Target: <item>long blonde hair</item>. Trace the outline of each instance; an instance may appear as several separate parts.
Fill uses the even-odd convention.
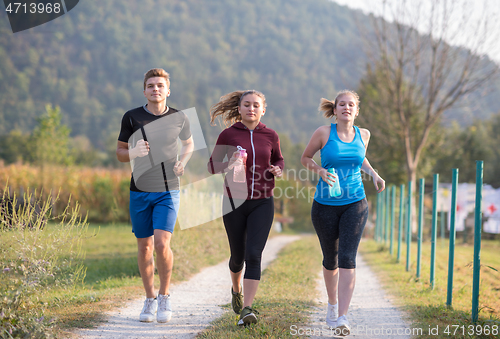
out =
[[[215,118],[220,117],[226,127],[235,123],[242,120],[241,115],[238,110],[242,100],[246,95],[250,94],[254,94],[258,96],[262,99],[264,107],[266,107],[266,100],[264,94],[258,91],[254,90],[248,90],[244,91],[235,91],[227,94],[221,97],[219,102],[213,105],[210,110],[211,121],[210,121],[212,125],[215,125]]]
[[[329,100],[324,98],[321,99],[320,104],[318,109],[320,112],[324,112],[323,114],[326,118],[330,118],[334,116],[334,109],[338,103],[338,99],[341,95],[348,94],[352,95],[354,98],[359,111],[359,106],[360,102],[359,95],[355,92],[351,90],[343,90],[338,92],[336,97],[334,101]]]

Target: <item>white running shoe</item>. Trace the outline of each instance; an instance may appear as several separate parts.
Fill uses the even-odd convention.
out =
[[[337,324],[338,310],[338,304],[332,305],[328,302],[327,313],[326,318],[326,322],[328,326],[332,329],[336,328]]]
[[[154,320],[154,316],[157,311],[158,305],[156,298],[146,298],[143,309],[142,309],[139,320],[142,322],[153,322]]]
[[[172,311],[170,301],[170,295],[163,295],[159,294],[157,298],[158,302],[157,322],[160,323],[165,323],[171,320],[172,315]]]
[[[350,328],[349,323],[346,317],[346,315],[341,315],[343,316],[338,317],[337,322],[337,326],[335,329],[335,334],[338,335],[342,336],[346,336],[350,334]]]

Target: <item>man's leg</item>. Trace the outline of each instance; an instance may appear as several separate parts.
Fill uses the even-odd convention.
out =
[[[170,232],[158,229],[154,229],[154,248],[156,252],[156,264],[160,281],[159,294],[164,295],[169,295],[169,288],[173,265],[173,253],[171,249],[170,244],[172,233]]]
[[[152,322],[157,311],[157,301],[155,297],[154,284],[154,273],[155,269],[153,251],[154,253],[154,243],[151,216],[152,209],[150,207],[148,193],[130,191],[130,213],[132,224],[132,229],[137,239],[138,251],[138,265],[146,295],[146,299],[144,302],[144,306],[139,316],[140,322]]]
[[[155,271],[153,254],[154,248],[152,221],[151,217],[152,209],[150,205],[150,193],[130,191],[130,203],[129,207],[132,224],[132,230],[137,238],[138,252],[138,266],[143,283],[147,298],[155,298],[154,287],[154,271]]]
[[[143,283],[147,298],[155,298],[154,287],[154,269],[155,271],[153,253],[154,247],[153,236],[145,238],[137,238],[138,248],[138,264],[140,273]]]

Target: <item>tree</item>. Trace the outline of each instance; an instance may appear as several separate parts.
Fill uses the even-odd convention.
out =
[[[383,78],[380,68],[373,70],[368,65],[366,75],[361,81],[357,91],[361,98],[360,113],[356,123],[364,127],[368,127],[372,135],[368,149],[367,156],[375,169],[392,184],[401,184],[407,182],[407,172],[404,165],[406,161],[404,134],[400,128],[394,106],[390,104],[391,98],[387,88],[381,85]],[[429,142],[435,147],[424,149],[417,173],[417,177],[429,177],[437,160],[443,156],[442,146],[445,140],[445,128],[438,123],[433,126],[429,135]],[[424,98],[418,98],[418,102],[404,102],[405,106],[415,112],[421,113],[410,116],[411,138],[416,138],[425,126],[425,115],[421,103]],[[375,192],[370,184],[366,188],[371,192]]]
[[[97,150],[92,144],[90,140],[84,135],[80,135],[74,137],[69,140],[70,150],[70,158],[74,163],[76,165],[90,166],[94,167],[102,164],[106,154]]]
[[[485,174],[485,182],[497,188],[500,188],[500,150],[498,146],[500,143],[500,134],[497,132],[500,131],[500,110],[497,114],[492,116],[490,120],[485,123],[488,131],[488,139],[490,144],[490,148],[492,153],[492,162],[486,163]]]
[[[287,134],[282,133],[278,133],[280,141],[280,146],[283,157],[285,160],[285,174],[288,170],[292,170],[296,172],[304,168],[300,161],[302,153],[306,146],[302,143],[294,143]]]
[[[14,129],[7,135],[0,137],[0,159],[2,159],[8,164],[17,162],[30,161],[32,157],[32,155],[29,150],[29,135],[22,133],[19,129]]]
[[[485,6],[481,19],[474,22],[470,12],[479,6],[471,4],[466,0],[437,0],[433,1],[417,0],[411,1],[407,0],[395,1],[381,0],[381,16],[371,15],[371,25],[375,35],[365,35],[367,54],[371,63],[378,72],[380,93],[384,93],[379,110],[390,115],[390,124],[381,124],[375,132],[380,135],[387,135],[395,132],[400,133],[405,156],[405,167],[408,179],[416,188],[417,170],[433,128],[445,111],[454,107],[466,96],[482,88],[498,75],[500,68],[483,53],[489,49],[494,49],[495,38],[494,23],[498,22]],[[452,45],[467,42],[468,48],[461,49]],[[421,124],[415,125],[415,117],[422,115]],[[385,19],[391,17],[391,24]]]
[[[488,121],[477,121],[472,125],[465,128],[461,129],[455,124],[447,133],[447,139],[444,145],[444,155],[438,159],[435,169],[437,173],[440,173],[440,179],[443,181],[451,182],[452,176],[452,168],[459,168],[459,177],[461,182],[465,182],[474,183],[476,179],[476,171],[475,160],[484,160],[485,164],[484,179],[484,183],[489,184],[495,184],[494,177],[492,174],[492,169],[496,170],[496,166],[494,146],[492,142],[495,136],[489,128],[492,119]]]
[[[46,105],[46,113],[39,118],[38,119],[38,126],[33,130],[32,137],[31,146],[34,150],[34,155],[35,163],[40,166],[43,174],[45,167],[55,165],[70,165],[73,161],[70,155],[69,140],[70,129],[65,125],[61,123],[62,116],[59,107],[52,108],[52,105]]]

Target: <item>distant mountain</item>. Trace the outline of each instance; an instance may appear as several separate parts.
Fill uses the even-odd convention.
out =
[[[85,135],[99,148],[116,140],[121,117],[126,110],[144,104],[142,79],[145,72],[152,67],[161,67],[170,72],[172,80],[170,103],[175,108],[196,108],[209,141],[213,142],[219,128],[209,126],[209,108],[225,93],[239,89],[258,89],[266,95],[268,107],[264,122],[281,133],[289,135],[292,140],[306,142],[316,127],[327,122],[316,112],[321,97],[332,98],[337,91],[346,88],[356,88],[365,70],[366,62],[356,22],[369,22],[362,13],[326,0],[264,0],[249,2],[230,0],[205,1],[199,0],[108,0],[104,1],[83,1],[68,14],[42,26],[15,34],[11,32],[5,12],[0,10],[0,136],[15,128],[29,132],[36,123],[36,117],[42,114],[46,103],[60,106],[66,123],[71,127],[73,135]],[[447,113],[446,117],[468,123],[475,117],[485,118],[498,111],[499,81],[491,86],[491,91],[481,102],[480,111],[473,97],[474,110],[462,109]],[[357,14],[362,20],[353,20]]]

